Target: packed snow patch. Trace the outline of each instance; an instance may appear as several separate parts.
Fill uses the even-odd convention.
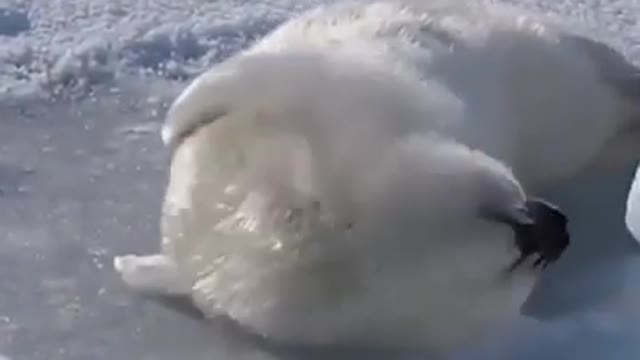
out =
[[[233,2],[222,4],[216,1],[189,0],[176,4],[171,1],[103,1],[97,0],[77,1],[31,0],[6,9],[0,5],[0,94],[23,95],[43,91],[54,97],[71,97],[89,92],[97,85],[112,84],[115,79],[137,74],[143,74],[178,80],[191,78],[215,63],[246,47],[294,13],[320,2],[313,0],[297,1]]]

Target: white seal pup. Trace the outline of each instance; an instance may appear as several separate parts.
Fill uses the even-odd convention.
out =
[[[128,255],[114,258],[114,266],[130,289],[147,294],[187,296],[206,317],[226,315],[251,332],[279,342],[309,345],[359,345],[446,351],[479,339],[509,323],[518,313],[544,266],[558,259],[568,245],[567,218],[554,206],[541,200],[528,200],[520,184],[505,164],[436,131],[443,124],[459,121],[462,112],[455,96],[438,86],[428,86],[410,76],[391,74],[376,66],[365,66],[348,53],[299,52],[250,55],[222,65],[215,76],[201,78],[199,84],[182,94],[169,112],[169,124],[175,116],[194,117],[191,125],[170,141],[174,150],[163,212],[162,253],[144,256]]]
[[[231,64],[240,58],[269,53],[285,53],[312,49],[323,53],[345,52],[363,66],[375,66],[388,77],[405,76],[424,81],[425,86],[441,86],[456,96],[464,113],[439,129],[465,144],[478,149],[510,166],[528,193],[550,198],[567,212],[572,220],[575,241],[566,258],[545,275],[538,299],[546,298],[549,305],[569,309],[579,298],[597,300],[589,294],[577,294],[574,286],[576,278],[598,266],[598,259],[626,256],[637,246],[626,229],[625,210],[627,195],[640,150],[640,70],[616,50],[579,28],[578,24],[508,5],[482,1],[412,0],[376,0],[372,1],[349,1],[320,7],[288,21],[246,50],[226,61]],[[226,66],[215,66],[192,83],[174,108],[163,129],[164,141],[170,144],[194,126],[219,110],[205,106],[206,100],[225,96],[211,86],[213,79],[221,77]],[[399,109],[400,96],[392,96],[385,102],[390,108]],[[605,286],[610,287],[622,276],[612,276]],[[606,203],[588,200],[593,197],[605,199]],[[532,315],[547,311],[537,310],[532,306]],[[220,104],[215,101],[208,101],[213,107]],[[629,212],[626,222],[633,221]],[[382,80],[376,86],[385,86]]]

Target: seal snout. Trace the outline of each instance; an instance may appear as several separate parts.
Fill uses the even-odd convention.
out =
[[[566,215],[556,206],[542,199],[531,199],[526,202],[526,211],[533,221],[529,223],[519,223],[514,225],[515,239],[516,245],[520,252],[520,256],[509,268],[513,270],[520,265],[531,256],[536,256],[533,267],[543,269],[551,263],[557,261],[567,248],[570,242],[570,238],[567,226],[568,220]]]

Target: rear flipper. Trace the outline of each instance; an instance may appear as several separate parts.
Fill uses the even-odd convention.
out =
[[[144,299],[159,303],[165,307],[194,319],[200,320],[204,318],[203,314],[197,309],[193,303],[191,295],[191,282],[182,275],[174,262],[167,256],[160,254],[154,254],[145,256],[127,255],[114,257],[114,269],[120,274],[123,281],[129,289],[135,292]]]
[[[177,295],[190,296],[191,292],[191,282],[181,273],[173,260],[166,256],[161,254],[153,254],[144,256],[130,255],[118,256],[114,257],[113,265],[115,270],[120,273],[121,277],[124,282],[131,290],[148,295]]]

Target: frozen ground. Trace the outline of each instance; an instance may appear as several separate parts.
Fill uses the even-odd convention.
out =
[[[264,351],[220,325],[204,325],[176,315],[157,306],[139,303],[120,287],[112,271],[110,258],[115,254],[156,249],[158,241],[158,217],[167,161],[157,133],[166,105],[190,77],[252,41],[295,12],[322,1],[311,0],[0,0],[0,230],[0,351],[15,360],[184,359],[308,359],[312,354],[283,354]],[[546,325],[522,324],[511,338],[461,357],[465,360],[494,359],[536,359],[542,356],[552,359],[633,359],[639,356],[638,328],[632,311],[621,315],[584,313]],[[640,61],[640,0],[520,0],[524,4],[586,21],[596,30],[607,30],[613,43]],[[600,303],[625,304],[640,300],[632,283],[638,261],[631,256],[581,279],[557,305],[555,310],[592,301],[569,294],[592,294]],[[616,237],[621,234],[600,234],[584,225],[584,235]],[[620,300],[620,288],[624,288],[624,301]]]

